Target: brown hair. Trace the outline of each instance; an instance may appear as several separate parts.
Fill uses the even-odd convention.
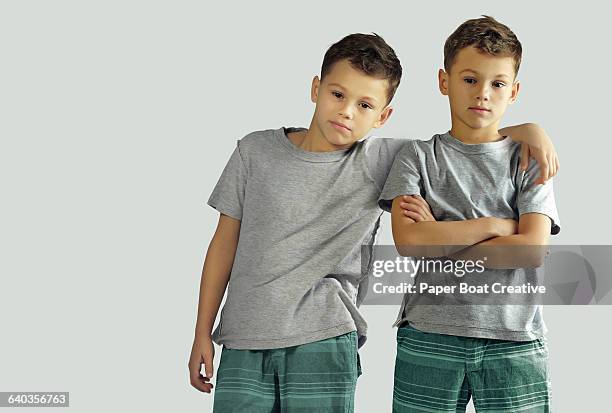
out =
[[[494,56],[509,56],[513,58],[515,63],[515,75],[517,74],[520,66],[522,53],[522,45],[514,33],[505,25],[499,22],[492,17],[482,15],[482,18],[467,20],[456,29],[447,39],[444,46],[444,68],[448,72],[453,63],[456,56],[461,49],[472,46],[481,52]]]
[[[385,42],[383,38],[376,34],[369,34],[355,33],[347,36],[331,46],[325,54],[321,69],[321,81],[329,73],[335,63],[342,60],[347,59],[354,68],[361,71],[367,75],[387,80],[389,84],[387,90],[387,104],[391,101],[399,85],[402,73],[402,68],[400,62],[392,48]]]

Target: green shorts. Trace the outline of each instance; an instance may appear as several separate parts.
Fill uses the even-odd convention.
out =
[[[285,348],[265,350],[242,350],[223,348],[215,386],[214,413],[250,412],[249,413],[296,412],[353,412],[355,391],[357,378],[361,373],[357,350],[357,335],[355,331],[339,336],[311,343]]]
[[[398,328],[393,400],[393,412],[464,412],[471,396],[477,412],[530,413],[550,412],[550,387],[548,365],[548,351],[544,340],[539,339],[526,342],[509,341],[474,338],[428,333],[407,326]]]

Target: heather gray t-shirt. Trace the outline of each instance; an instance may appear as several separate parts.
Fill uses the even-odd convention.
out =
[[[252,133],[240,140],[207,203],[222,213],[241,220],[240,236],[220,322],[213,334],[214,341],[230,348],[245,349],[269,349],[293,346],[325,339],[357,330],[360,346],[365,340],[367,324],[357,309],[366,290],[367,278],[362,277],[360,245],[373,245],[379,226],[381,212],[377,201],[394,157],[405,141],[381,138],[368,138],[356,143],[348,150],[320,153],[304,151],[296,146],[285,135],[292,131],[283,128]]]
[[[520,144],[507,137],[500,141],[481,144],[466,144],[447,134],[435,135],[429,141],[412,141],[406,144],[398,154],[390,172],[379,201],[381,208],[390,210],[393,199],[402,195],[418,194],[424,197],[437,221],[453,221],[487,217],[508,218],[518,220],[521,214],[538,213],[547,215],[551,220],[551,234],[557,234],[560,228],[551,179],[545,185],[535,185],[539,175],[539,166],[532,159],[525,173],[519,169]],[[415,293],[406,294],[396,324],[406,321],[422,331],[462,336],[521,341],[527,341],[542,337],[547,332],[542,316],[542,307],[538,305],[469,305],[469,297],[466,305],[457,306],[443,305],[418,305],[427,302],[427,297]],[[497,270],[487,270],[483,277],[510,279],[517,283],[536,279],[535,269]],[[415,276],[415,284],[432,275],[420,273]]]

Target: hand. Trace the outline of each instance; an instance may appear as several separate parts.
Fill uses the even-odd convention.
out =
[[[521,170],[525,171],[527,169],[530,157],[536,160],[540,168],[540,176],[536,184],[543,184],[549,179],[556,175],[560,167],[558,156],[554,146],[551,140],[544,130],[544,129],[534,124],[528,124],[529,128],[525,132],[525,136],[521,146],[521,152],[520,157],[521,161],[520,166]]]
[[[209,335],[204,336],[196,335],[194,341],[188,366],[190,374],[190,381],[192,386],[201,391],[206,393],[210,393],[214,385],[209,381],[213,376],[214,370],[213,366],[214,352],[214,347],[211,336]],[[201,373],[201,366],[203,363],[205,367],[205,377]]]
[[[430,221],[437,221],[433,216],[430,208],[426,201],[419,195],[404,195],[400,203],[400,207],[402,208],[402,212],[404,216],[409,218],[415,222]]]

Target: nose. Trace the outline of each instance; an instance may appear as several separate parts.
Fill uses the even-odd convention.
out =
[[[478,89],[478,93],[477,94],[476,99],[480,101],[488,101],[490,97],[490,89],[489,85],[483,83],[486,83],[484,82],[481,83],[482,86]]]
[[[339,110],[338,114],[342,117],[348,119],[352,119],[354,115],[351,104],[349,102],[345,102],[339,109]]]

